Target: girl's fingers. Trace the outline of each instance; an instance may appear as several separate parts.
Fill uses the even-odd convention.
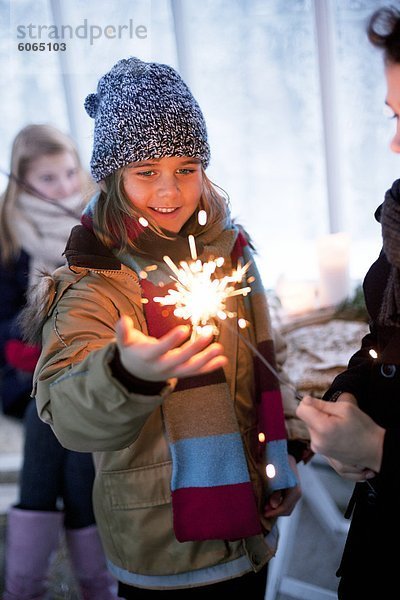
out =
[[[188,341],[177,348],[172,349],[167,353],[165,355],[165,360],[162,361],[166,368],[172,368],[191,359],[195,355],[206,349],[214,349],[215,344],[210,343],[212,340],[212,335],[205,336],[201,336],[193,341]],[[218,343],[218,347],[222,352],[222,347]]]
[[[186,325],[176,327],[158,339],[146,335],[134,328],[130,317],[122,316],[116,326],[116,338],[119,346],[135,354],[130,354],[131,358],[125,359],[129,363],[136,355],[135,364],[140,364],[149,375],[163,378],[176,377],[185,377],[197,374],[206,373],[226,365],[227,359],[222,353],[224,348],[218,343],[212,343],[212,334],[198,336],[194,341],[188,340],[190,329]]]
[[[181,325],[175,327],[167,333],[158,339],[155,347],[151,349],[151,353],[153,358],[157,358],[179,346],[187,339],[190,333],[190,328],[185,325]]]
[[[194,342],[190,341],[185,342],[190,334],[190,328],[185,325],[181,325],[177,326],[161,337],[157,339],[144,334],[133,327],[131,318],[125,315],[117,323],[116,328],[117,342],[122,346],[127,346],[133,344],[142,344],[141,352],[142,356],[149,360],[156,360],[164,355],[168,357],[165,363],[166,368],[184,362],[197,353],[209,345],[213,335],[200,335]]]
[[[143,344],[142,352],[149,353],[149,358],[154,359],[181,344],[188,336],[190,329],[186,326],[177,326],[159,339],[149,336],[140,331],[133,326],[132,320],[128,315],[123,315],[116,324],[116,335],[117,343],[122,346],[127,346],[135,344]]]
[[[223,348],[220,344],[214,343],[206,349],[191,356],[187,361],[178,363],[174,369],[173,367],[173,376],[178,377],[189,376],[194,374],[205,373],[226,365],[228,359],[222,353]]]
[[[131,333],[133,329],[132,323],[132,319],[124,314],[117,323],[116,326],[116,337],[118,345],[122,346],[126,346],[132,343],[131,338]]]

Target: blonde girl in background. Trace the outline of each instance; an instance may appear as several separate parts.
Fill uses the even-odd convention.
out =
[[[79,220],[92,181],[82,168],[76,148],[69,136],[50,125],[33,124],[24,127],[13,141],[8,185],[0,200],[0,343],[1,376],[0,390],[3,413],[24,421],[24,450],[18,503],[8,511],[5,556],[5,581],[4,600],[23,600],[43,598],[47,588],[46,579],[52,554],[59,547],[60,533],[64,531],[73,570],[83,599],[108,600],[117,597],[109,589],[112,582],[107,570],[94,516],[91,497],[94,478],[92,454],[75,452],[62,447],[49,426],[39,419],[34,401],[31,397],[33,371],[40,352],[40,346],[26,344],[22,338],[19,317],[42,271],[51,272],[65,263],[63,252],[71,229]]]

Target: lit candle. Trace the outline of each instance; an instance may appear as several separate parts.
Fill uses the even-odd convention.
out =
[[[308,281],[296,281],[288,280],[281,276],[276,287],[276,291],[286,315],[291,316],[299,316],[315,310],[316,306],[316,286],[314,282]]]
[[[318,298],[320,307],[336,306],[348,297],[350,285],[349,264],[350,239],[348,234],[344,232],[340,232],[321,237],[317,241],[317,249],[319,272],[319,281]]]

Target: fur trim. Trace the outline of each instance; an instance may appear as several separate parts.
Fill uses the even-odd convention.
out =
[[[52,275],[47,272],[42,272],[39,277],[38,283],[29,288],[28,295],[28,300],[26,305],[20,314],[18,320],[24,341],[30,344],[41,344],[41,337],[42,329],[50,308],[55,296],[56,290],[55,281]]]

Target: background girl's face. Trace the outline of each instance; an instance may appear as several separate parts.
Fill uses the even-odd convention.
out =
[[[387,88],[386,103],[391,109],[396,122],[396,132],[391,142],[390,147],[393,152],[400,153],[400,63],[388,63],[385,67],[385,75]]]
[[[81,185],[80,176],[80,170],[75,156],[69,151],[59,153],[42,155],[31,161],[24,179],[26,183],[34,188],[40,193],[49,198],[55,200],[61,200],[80,192]]]
[[[160,159],[152,159],[132,163],[123,170],[123,182],[125,193],[134,206],[141,210],[144,215],[148,216],[162,228],[177,234],[198,207],[202,191],[202,170],[200,160],[188,157],[165,157]]]

